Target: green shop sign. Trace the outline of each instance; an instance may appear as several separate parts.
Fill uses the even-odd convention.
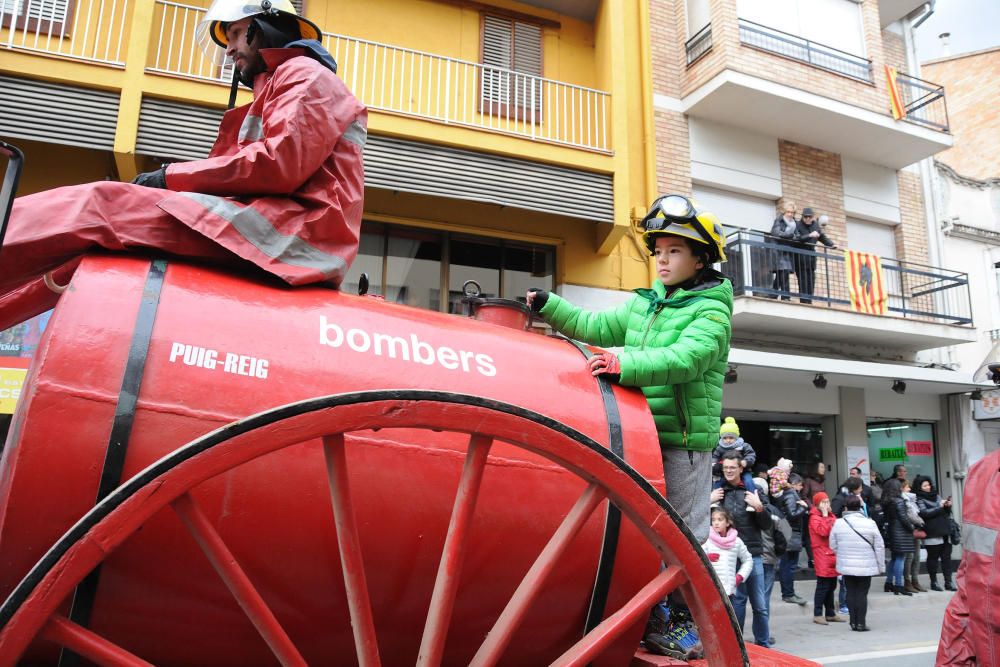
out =
[[[905,447],[895,447],[891,448],[879,448],[879,457],[881,461],[906,460],[907,458]]]

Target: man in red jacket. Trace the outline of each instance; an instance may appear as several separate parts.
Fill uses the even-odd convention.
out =
[[[366,137],[367,111],[334,73],[336,65],[318,40],[322,33],[313,23],[296,15],[290,0],[216,0],[198,30],[203,43],[219,44],[233,60],[240,80],[254,89],[253,103],[226,112],[209,157],[141,174],[131,183],[102,182],[59,188],[19,198],[15,202],[0,262],[0,310],[17,310],[21,318],[52,307],[58,296],[49,288],[68,279],[83,254],[94,247],[117,251],[148,249],[230,265],[251,263],[293,285],[323,282],[338,286],[357,253],[363,202],[362,152]]]
[[[1000,533],[1000,451],[995,451],[970,468],[963,497],[962,547],[963,557],[957,573],[958,590],[952,598],[945,612],[936,663],[937,667],[1000,667],[1000,570],[995,559]]]

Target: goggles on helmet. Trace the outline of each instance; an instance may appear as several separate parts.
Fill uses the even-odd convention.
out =
[[[657,199],[641,222],[642,226],[645,232],[665,231],[672,224],[688,224],[698,233],[705,244],[715,247],[716,241],[698,218],[699,211],[688,198],[678,195],[667,195]]]

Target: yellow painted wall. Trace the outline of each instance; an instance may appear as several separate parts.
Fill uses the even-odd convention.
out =
[[[8,142],[14,144],[24,152],[25,156],[24,168],[18,190],[18,195],[29,194],[52,188],[101,180],[116,177],[112,155],[106,151],[58,145],[13,138],[7,138]]]
[[[639,36],[646,27],[637,0],[603,1],[593,25],[506,0],[495,0],[495,6],[560,22],[560,28],[547,27],[543,35],[545,77],[607,91],[615,97],[609,110],[614,154],[605,154],[438,123],[402,115],[372,112],[371,131],[615,174],[615,225],[598,224],[547,214],[501,209],[497,206],[369,190],[365,213],[419,225],[450,225],[471,233],[487,230],[498,235],[541,239],[558,247],[558,281],[612,289],[629,289],[649,285],[649,258],[629,231],[631,209],[648,205],[644,121],[647,103],[643,69],[636,64],[642,56]],[[124,86],[115,158],[107,153],[25,142],[29,160],[22,193],[115,176],[133,150],[139,97],[149,95],[213,106],[224,105],[228,91],[224,86],[143,72],[146,66],[166,64],[164,50],[156,57],[163,6],[151,5],[136,11],[136,26],[146,25],[146,33],[130,35],[133,50],[145,57],[129,61],[125,71],[6,51],[0,69],[17,75],[48,78],[97,87]],[[306,13],[325,30],[479,62],[480,10],[453,2],[422,0],[307,0]],[[188,0],[188,4],[207,4],[208,0]],[[139,160],[136,169],[149,168]]]

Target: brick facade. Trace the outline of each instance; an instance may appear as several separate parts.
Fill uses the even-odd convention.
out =
[[[951,130],[956,140],[953,147],[937,155],[936,159],[951,167],[962,176],[983,180],[1000,177],[1000,117],[995,108],[997,83],[1000,79],[1000,47],[922,64],[922,78],[945,86]]]
[[[673,193],[690,194],[692,190],[691,163],[688,125],[686,116],[678,112],[656,111],[655,115],[656,145],[656,176],[658,193]]]
[[[897,258],[904,261],[929,265],[929,243],[921,180],[919,174],[901,170],[898,174],[898,182],[901,222],[895,229]]]
[[[909,72],[907,65],[905,42],[902,36],[890,30],[884,30],[882,34],[883,50],[885,58],[885,63],[901,72]]]

